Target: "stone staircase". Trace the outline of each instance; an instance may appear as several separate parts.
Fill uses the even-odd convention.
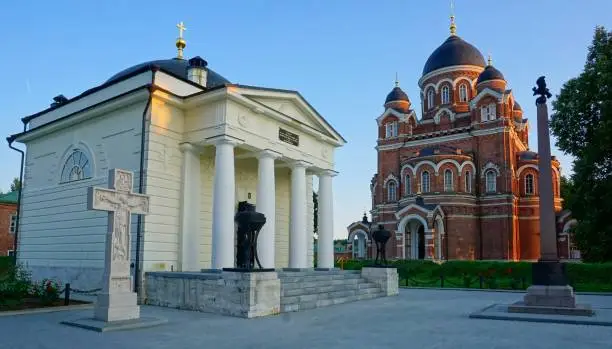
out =
[[[363,300],[371,299],[385,296],[383,290],[377,285],[368,281],[361,276],[361,271],[352,271],[332,270],[330,271],[279,271],[278,276],[281,282],[281,293],[280,298],[281,312],[292,312]]]

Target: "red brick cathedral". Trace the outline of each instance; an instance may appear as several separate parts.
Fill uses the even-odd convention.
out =
[[[538,154],[529,150],[528,135],[530,126],[504,75],[471,44],[458,37],[451,22],[451,35],[427,58],[419,82],[422,111],[419,119],[409,97],[397,83],[385,100],[383,113],[376,119],[378,130],[377,148],[378,156],[378,171],[371,180],[372,208],[372,224],[365,219],[349,226],[349,241],[356,259],[373,256],[375,244],[371,242],[371,233],[380,223],[393,234],[387,245],[388,259],[461,259],[534,260],[539,259]],[[559,162],[554,157],[550,160],[553,171],[554,200],[560,232],[560,256],[570,257],[569,240],[566,233],[570,222],[569,213],[561,211]]]

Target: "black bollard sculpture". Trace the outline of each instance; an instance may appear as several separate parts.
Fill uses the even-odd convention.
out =
[[[266,217],[261,213],[255,211],[255,206],[245,201],[238,203],[238,209],[234,219],[238,226],[236,236],[237,243],[236,256],[236,264],[238,269],[253,270],[256,262],[259,269],[262,269],[257,253],[257,242],[260,230],[266,222]]]
[[[376,244],[377,249],[376,254],[375,265],[381,265],[378,260],[380,255],[382,265],[387,265],[386,252],[386,244],[389,239],[391,235],[391,232],[385,229],[383,225],[379,224],[377,230],[373,232],[372,236]]]

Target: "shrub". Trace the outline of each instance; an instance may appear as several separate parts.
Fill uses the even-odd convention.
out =
[[[16,301],[18,303],[29,296],[31,289],[31,279],[30,275],[23,267],[11,265],[0,274],[0,305],[14,305]]]
[[[45,279],[38,284],[33,284],[31,290],[31,295],[36,297],[40,300],[43,305],[48,305],[52,304],[58,300],[60,295],[60,287],[58,283],[52,280]]]
[[[393,260],[388,263],[397,267],[400,281],[400,285],[423,286],[432,286],[439,285],[439,279],[442,274],[449,285],[455,285],[459,287],[480,287],[479,276],[483,276],[483,287],[511,289],[520,289],[530,285],[532,262],[478,261],[463,261],[457,260],[444,262],[439,264],[426,260]],[[612,292],[612,263],[566,263],[567,275],[570,283],[576,291],[603,291]],[[365,266],[373,264],[372,260],[349,260],[344,262],[344,269],[353,270],[358,270]],[[413,280],[407,284],[408,279]]]

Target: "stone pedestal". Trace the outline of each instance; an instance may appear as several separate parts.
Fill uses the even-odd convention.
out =
[[[226,303],[228,315],[250,318],[279,314],[280,312],[280,297],[281,291],[280,281],[275,271],[257,271],[249,272],[231,271],[223,270],[222,276],[225,283],[226,293],[235,295],[233,303]]]
[[[94,310],[94,319],[101,321],[110,322],[124,320],[138,319],[140,316],[140,308],[137,304],[137,294],[133,292],[125,292],[121,293],[104,293],[98,294]]]
[[[527,293],[524,297],[524,305],[529,306],[563,307],[569,307],[574,308],[576,305],[574,292],[572,287],[568,285],[562,286],[540,285],[532,285],[527,289]]]
[[[374,266],[372,267],[364,267],[362,270],[362,277],[368,281],[375,284],[380,287],[383,292],[387,296],[399,295],[399,282],[398,277],[397,268],[393,267],[379,266]]]

